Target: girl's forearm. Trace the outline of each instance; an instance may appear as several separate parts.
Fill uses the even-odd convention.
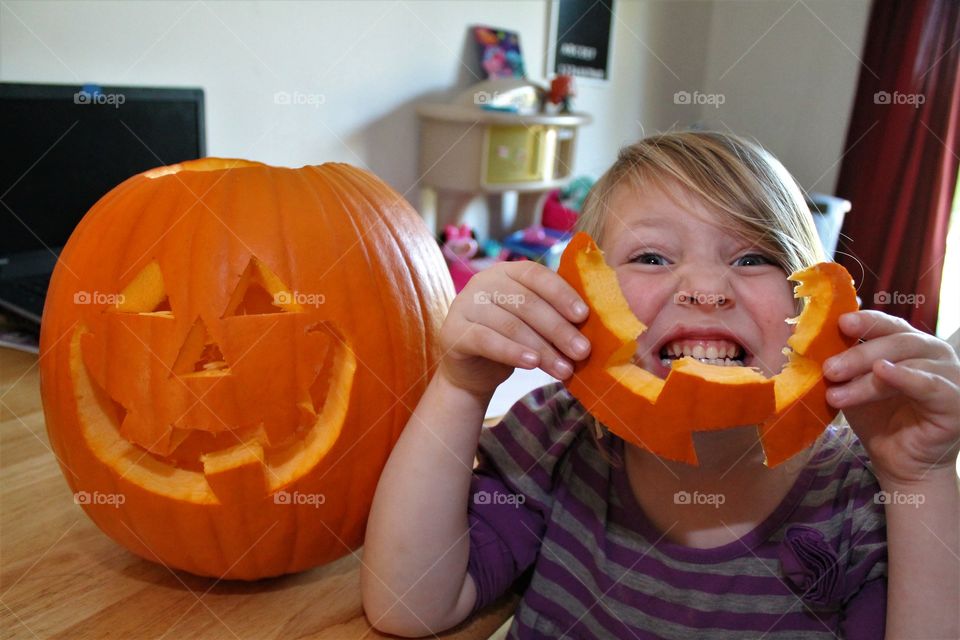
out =
[[[404,635],[419,635],[436,631],[460,621],[472,607],[476,594],[472,581],[465,579],[469,548],[467,506],[472,469],[480,431],[489,397],[479,398],[448,383],[439,373],[432,379],[390,456],[379,481],[368,522],[361,574],[361,586],[365,611],[372,624],[382,630]]]
[[[960,489],[952,469],[948,468],[921,483],[906,485],[880,482],[885,493],[889,568],[886,633],[886,638],[960,638]]]

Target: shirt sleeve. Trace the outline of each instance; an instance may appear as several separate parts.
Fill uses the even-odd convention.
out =
[[[476,611],[496,600],[536,561],[552,505],[552,491],[566,453],[583,431],[584,411],[559,383],[534,390],[516,403],[497,425],[482,430],[478,447],[479,463],[473,474],[468,510],[470,549],[467,571],[473,577],[477,590]]]

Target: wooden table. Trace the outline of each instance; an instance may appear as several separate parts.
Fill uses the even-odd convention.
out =
[[[323,567],[299,574],[250,583],[211,580],[173,571],[133,555],[102,534],[75,503],[54,457],[46,435],[39,393],[39,374],[36,356],[0,348],[0,638],[119,638],[346,639],[387,637],[373,630],[362,612],[359,585],[359,552]],[[517,597],[507,597],[439,638],[487,638],[504,623],[516,606]]]

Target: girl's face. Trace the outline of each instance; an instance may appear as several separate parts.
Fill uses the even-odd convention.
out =
[[[790,283],[786,279],[786,273],[763,251],[734,230],[729,222],[678,185],[670,195],[652,183],[640,189],[628,184],[615,188],[601,244],[609,264],[616,271],[620,286],[633,312],[648,328],[639,338],[635,363],[662,378],[666,378],[672,360],[688,354],[715,364],[753,366],[769,377],[779,373],[787,357],[781,353],[793,328],[784,321],[797,313]]]

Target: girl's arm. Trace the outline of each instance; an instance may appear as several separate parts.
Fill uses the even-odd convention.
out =
[[[473,461],[488,398],[477,397],[448,383],[443,375],[437,375],[431,381],[389,458],[380,479],[368,523],[361,574],[364,609],[372,625],[383,631],[404,636],[419,636],[450,627],[462,621],[473,608],[477,590],[466,571],[469,549],[467,506]]]
[[[955,471],[947,468],[917,483],[905,484],[882,482],[887,525],[888,565],[888,589],[886,637],[891,638],[960,638],[960,492]]]
[[[448,628],[464,620],[476,603],[477,591],[467,571],[469,555],[468,503],[473,464],[485,410],[496,387],[517,367],[542,369],[562,380],[574,371],[570,360],[585,358],[590,346],[572,323],[582,320],[589,312],[572,288],[555,273],[536,263],[516,262],[499,264],[474,276],[455,300],[441,330],[440,342],[443,353],[438,369],[391,454],[378,483],[368,523],[361,574],[361,587],[364,609],[373,626],[383,631],[404,636],[424,635]]]
[[[887,519],[888,579],[886,630],[887,638],[960,638],[960,497],[954,468],[960,446],[960,361],[947,343],[916,330],[902,320],[877,311],[858,311],[840,316],[840,329],[862,341],[824,363],[824,375],[836,384],[826,392],[829,403],[842,410],[868,452],[881,489]]]

